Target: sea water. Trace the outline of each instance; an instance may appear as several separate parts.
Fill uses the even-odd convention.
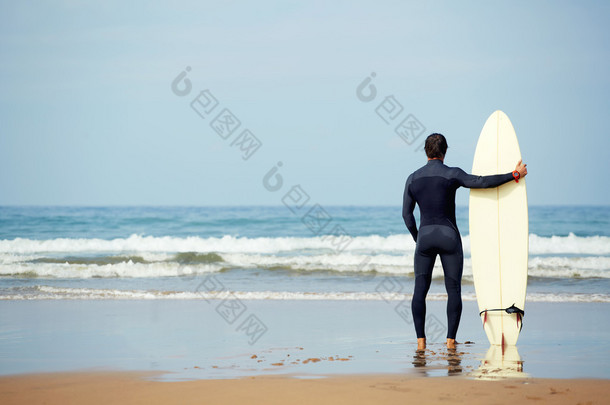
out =
[[[400,207],[322,206],[305,207],[301,212],[292,205],[273,207],[0,207],[0,300],[75,299],[111,299],[194,300],[218,297],[221,292],[234,299],[263,300],[408,300],[413,289],[413,254],[415,245],[402,220]],[[527,302],[610,302],[610,207],[572,206],[534,206],[529,208],[529,253]],[[459,206],[456,213],[464,249],[463,299],[476,300],[472,278],[467,208]],[[441,268],[438,259],[428,300],[446,300]]]

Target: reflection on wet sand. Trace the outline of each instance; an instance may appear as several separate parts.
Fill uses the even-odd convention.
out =
[[[523,362],[519,354],[516,346],[504,346],[492,345],[488,350],[484,359],[478,369],[469,374],[471,376],[480,379],[488,380],[514,378],[526,378],[530,376],[523,371]]]
[[[450,376],[455,375],[459,375],[463,372],[462,361],[462,357],[465,353],[459,350],[445,349],[438,352],[429,349],[427,350],[417,350],[413,358],[412,363],[414,367],[427,376],[435,376],[446,375]]]
[[[482,360],[482,353],[470,344],[460,345],[457,350],[446,349],[443,345],[433,345],[424,350],[416,350],[412,358],[411,363],[416,371],[424,376],[431,377],[463,375],[472,378],[488,380],[516,378],[529,378],[528,374],[523,371],[523,362],[515,346],[490,346]]]

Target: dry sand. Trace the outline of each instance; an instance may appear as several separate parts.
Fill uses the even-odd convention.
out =
[[[375,404],[435,403],[496,404],[552,403],[556,404],[607,404],[610,391],[610,380],[578,379],[537,379],[490,381],[483,381],[454,377],[427,378],[393,375],[348,376],[313,379],[299,379],[288,376],[274,377],[262,376],[239,379],[186,381],[182,382],[160,382],[147,379],[155,374],[126,372],[116,373],[61,373],[0,377],[0,403],[5,405],[12,404],[107,404],[111,403],[130,404],[199,404],[204,403],[225,404]]]

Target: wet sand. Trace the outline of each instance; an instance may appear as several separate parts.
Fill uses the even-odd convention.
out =
[[[455,377],[429,378],[388,375],[335,376],[330,378],[312,379],[292,378],[288,376],[256,376],[239,379],[205,380],[174,382],[151,381],[151,373],[122,372],[118,373],[62,373],[0,377],[0,403],[5,404],[107,404],[111,403],[132,404],[199,404],[203,403],[226,404],[312,404],[374,404],[437,403],[498,404],[534,403],[573,404],[606,404],[610,391],[610,380],[554,379],[534,379],[491,381],[484,381]]]
[[[148,404],[191,403],[307,404],[420,403],[516,404],[524,403],[583,404],[606,403],[610,392],[608,340],[610,333],[607,304],[572,304],[538,303],[528,305],[527,320],[518,347],[503,351],[488,347],[474,303],[465,302],[457,352],[448,352],[443,343],[445,330],[443,325],[445,302],[430,302],[427,308],[432,326],[428,350],[423,354],[415,353],[416,342],[410,319],[397,310],[397,302],[366,302],[244,301],[247,308],[242,318],[255,315],[266,327],[260,335],[251,334],[240,326],[242,321],[228,322],[219,310],[221,303],[200,301],[86,301],[9,301],[0,306],[0,318],[3,324],[0,336],[0,404],[144,403]]]
[[[501,367],[504,374],[538,378],[608,378],[610,374],[610,310],[608,303],[532,303],[527,305],[525,323],[517,348],[504,354],[490,349],[474,302],[465,302],[458,341],[475,343],[459,345],[457,353],[448,353],[445,347],[445,302],[428,302],[429,332],[429,350],[422,356],[416,354],[416,338],[411,320],[396,309],[399,302],[367,301],[242,301],[247,308],[239,320],[229,323],[219,312],[220,302],[181,300],[160,301],[110,300],[59,300],[55,301],[7,301],[0,304],[0,375],[113,371],[156,372],[156,380],[167,381],[237,378],[268,375],[324,376],[389,374],[434,377],[461,376],[489,376]],[[248,333],[257,329],[241,327],[252,314],[267,327],[260,334]]]

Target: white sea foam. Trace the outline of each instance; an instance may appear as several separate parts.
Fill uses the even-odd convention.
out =
[[[127,261],[109,264],[82,264],[31,262],[32,256],[27,256],[27,260],[19,262],[12,256],[6,261],[0,260],[0,276],[25,277],[74,278],[113,277],[146,278],[180,276],[194,272],[201,273],[217,272],[226,269],[262,269],[272,271],[279,270],[297,272],[329,271],[344,273],[364,273],[372,271],[379,273],[413,276],[413,255],[409,254],[400,256],[384,254],[371,255],[350,253],[303,255],[270,255],[235,253],[218,254],[220,261],[205,263],[182,264],[173,260],[171,256],[161,255],[165,260],[142,263]],[[529,277],[550,278],[610,278],[610,257],[602,256],[569,257],[540,256],[530,258],[528,271]],[[464,261],[464,279],[472,281],[471,259],[467,257]],[[442,277],[443,273],[440,260],[436,261],[432,276],[436,278]]]
[[[0,240],[0,253],[20,254],[49,253],[142,252],[155,253],[178,252],[260,253],[264,254],[313,250],[337,252],[337,248],[332,237],[321,236],[306,238],[285,237],[269,238],[254,238],[227,236],[219,238],[211,238],[192,237],[180,238],[168,236],[158,237],[151,236],[131,235],[130,237],[109,240],[99,239],[73,239],[63,238],[40,240],[18,238],[10,240]],[[569,254],[610,255],[610,238],[605,236],[591,236],[583,237],[574,235],[545,237],[532,234],[530,238],[530,254],[538,255],[545,254]],[[384,236],[373,235],[353,237],[345,246],[345,252],[368,252],[413,253],[415,244],[409,235],[396,235]],[[463,239],[464,251],[468,254],[470,250],[470,238],[466,235]]]
[[[17,291],[11,294],[0,295],[0,300],[30,300],[53,299],[92,299],[101,300],[105,299],[148,300],[165,299],[176,300],[243,300],[317,300],[342,301],[386,301],[390,302],[411,301],[412,294],[391,293],[351,292],[313,292],[261,291],[187,292],[183,291],[157,291],[75,288],[44,286],[39,286],[25,290]],[[527,295],[526,302],[601,302],[606,303],[610,302],[610,294],[548,293],[531,293]],[[429,293],[427,299],[433,301],[445,301],[448,297],[443,293]],[[468,301],[476,301],[475,293],[464,293],[462,299]]]
[[[133,235],[127,238],[119,238],[111,240],[95,239],[73,239],[61,238],[46,240],[37,240],[17,238],[12,240],[0,240],[0,253],[17,253],[21,254],[48,253],[143,252],[210,252],[233,253],[273,253],[295,251],[311,249],[327,249],[332,248],[330,241],[321,237],[304,238],[286,237],[270,238],[262,237],[258,238],[236,237],[227,235],[220,238],[211,237],[207,238],[195,237],[180,238],[167,236],[161,237]]]
[[[158,263],[134,263],[130,261],[116,264],[98,265],[93,265],[58,263],[26,263],[7,265],[0,265],[0,276],[27,277],[54,278],[78,278],[82,279],[97,278],[148,278],[185,276],[194,272],[201,273],[218,272],[222,267],[217,264],[200,264],[196,266],[184,266],[177,263],[160,262]]]
[[[251,253],[268,254],[287,252],[312,251],[324,251],[336,253],[338,240],[334,237],[324,236],[300,238],[296,237],[279,237],[273,238],[263,237],[253,238],[228,236],[203,238],[194,236],[182,238],[166,236],[162,237],[131,235],[130,237],[107,240],[94,238],[88,239],[77,239],[61,238],[45,240],[38,240],[18,238],[10,240],[0,240],[0,254],[72,253],[137,252],[154,253],[185,252]],[[543,237],[531,233],[529,246],[531,255],[555,254],[610,255],[610,237],[602,236],[581,237],[576,235]],[[343,252],[371,252],[397,254],[413,253],[415,245],[410,235],[403,234],[384,237],[378,235],[360,236],[345,240],[345,244],[341,245]],[[464,253],[469,254],[470,248],[469,236],[463,236]]]
[[[211,272],[229,268],[243,268],[282,269],[290,271],[313,271],[362,272],[373,271],[390,274],[412,275],[414,243],[409,235],[394,235],[383,237],[378,235],[355,237],[339,252],[330,237],[297,238],[293,237],[255,238],[225,236],[221,238],[188,237],[184,238],[133,235],[129,237],[110,240],[96,239],[70,239],[62,238],[46,240],[20,239],[0,240],[0,275],[11,276],[70,278],[115,277],[153,277],[180,276],[186,271]],[[562,237],[542,237],[531,234],[530,239],[530,257],[528,273],[531,277],[552,278],[610,278],[610,238],[603,236],[579,237],[572,234]],[[204,257],[203,262],[184,265],[184,260],[176,253],[195,252],[202,254],[214,252],[219,256]],[[469,237],[465,236],[463,240],[466,258],[464,262],[464,276],[468,280],[472,274],[469,256]],[[443,275],[438,259],[433,275],[438,278]],[[113,259],[105,264],[105,258]]]

